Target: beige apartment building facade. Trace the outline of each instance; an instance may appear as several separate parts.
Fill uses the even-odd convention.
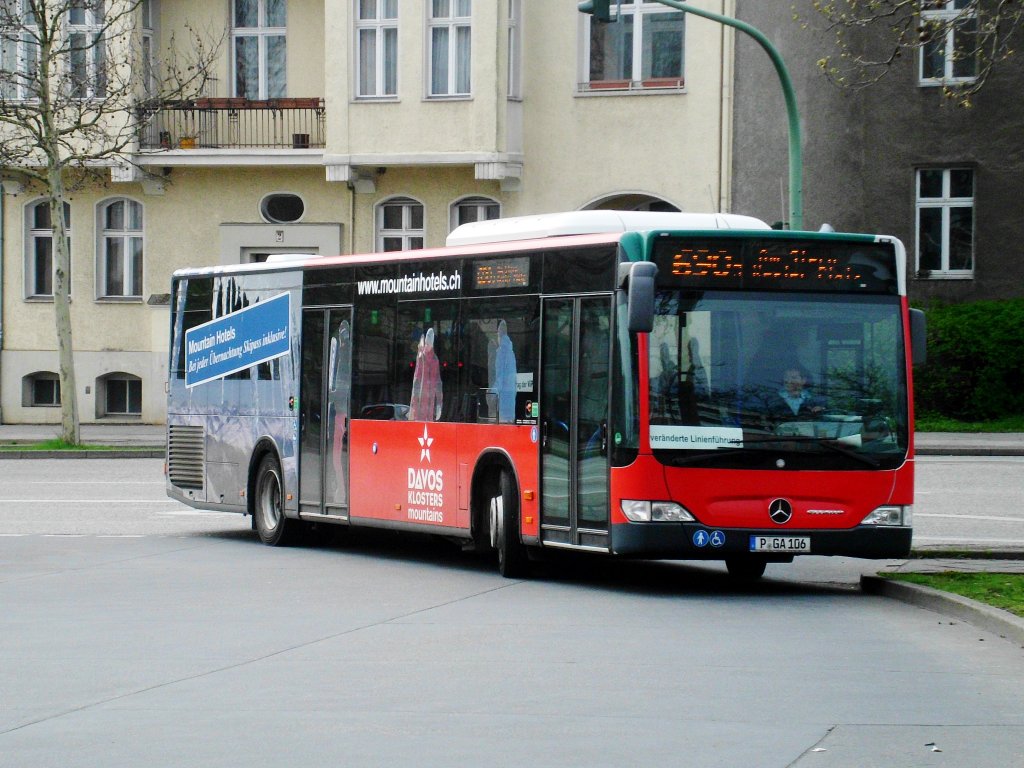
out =
[[[602,24],[577,11],[575,0],[151,0],[141,6],[139,27],[154,52],[164,50],[185,25],[224,34],[213,82],[202,95],[154,109],[127,163],[110,168],[108,179],[75,191],[69,201],[72,315],[81,421],[164,421],[170,274],[180,267],[259,261],[276,252],[335,254],[440,246],[456,224],[483,218],[602,207],[729,211],[733,35],[726,27],[649,2],[622,3],[623,23]],[[9,423],[60,422],[49,238],[53,234],[41,191],[0,170],[3,179],[0,359],[0,420]],[[696,5],[730,15],[733,0],[697,0]]]

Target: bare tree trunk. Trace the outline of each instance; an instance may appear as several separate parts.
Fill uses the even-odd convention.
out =
[[[71,267],[64,215],[64,189],[61,168],[51,166],[49,173],[50,210],[53,233],[54,280],[53,291],[56,329],[58,342],[61,415],[61,438],[67,444],[80,445],[80,425],[77,401],[77,391],[75,375],[70,307],[70,271]]]

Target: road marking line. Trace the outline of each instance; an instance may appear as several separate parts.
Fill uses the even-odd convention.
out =
[[[921,513],[915,512],[913,517],[930,518],[943,518],[963,520],[976,520],[1006,522],[1020,523],[1024,522],[1024,518],[1018,517],[1009,517],[980,515],[937,513]]]
[[[76,504],[74,505],[86,504],[179,504],[179,502],[164,499],[158,500],[102,499],[79,500],[59,499],[12,499],[0,498],[0,502],[8,503],[31,504]]]

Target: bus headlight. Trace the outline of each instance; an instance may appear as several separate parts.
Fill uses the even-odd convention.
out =
[[[882,506],[874,510],[865,517],[862,521],[861,525],[892,526],[912,526],[912,506]]]
[[[621,508],[625,516],[632,522],[690,522],[695,520],[692,514],[680,505],[673,502],[637,500],[621,500]]]

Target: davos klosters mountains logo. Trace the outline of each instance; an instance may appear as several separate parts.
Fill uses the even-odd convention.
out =
[[[425,463],[431,464],[430,450],[435,439],[429,435],[427,424],[418,438],[420,467],[408,467],[407,512],[408,519],[417,522],[444,523],[444,481],[443,470],[421,466]]]

